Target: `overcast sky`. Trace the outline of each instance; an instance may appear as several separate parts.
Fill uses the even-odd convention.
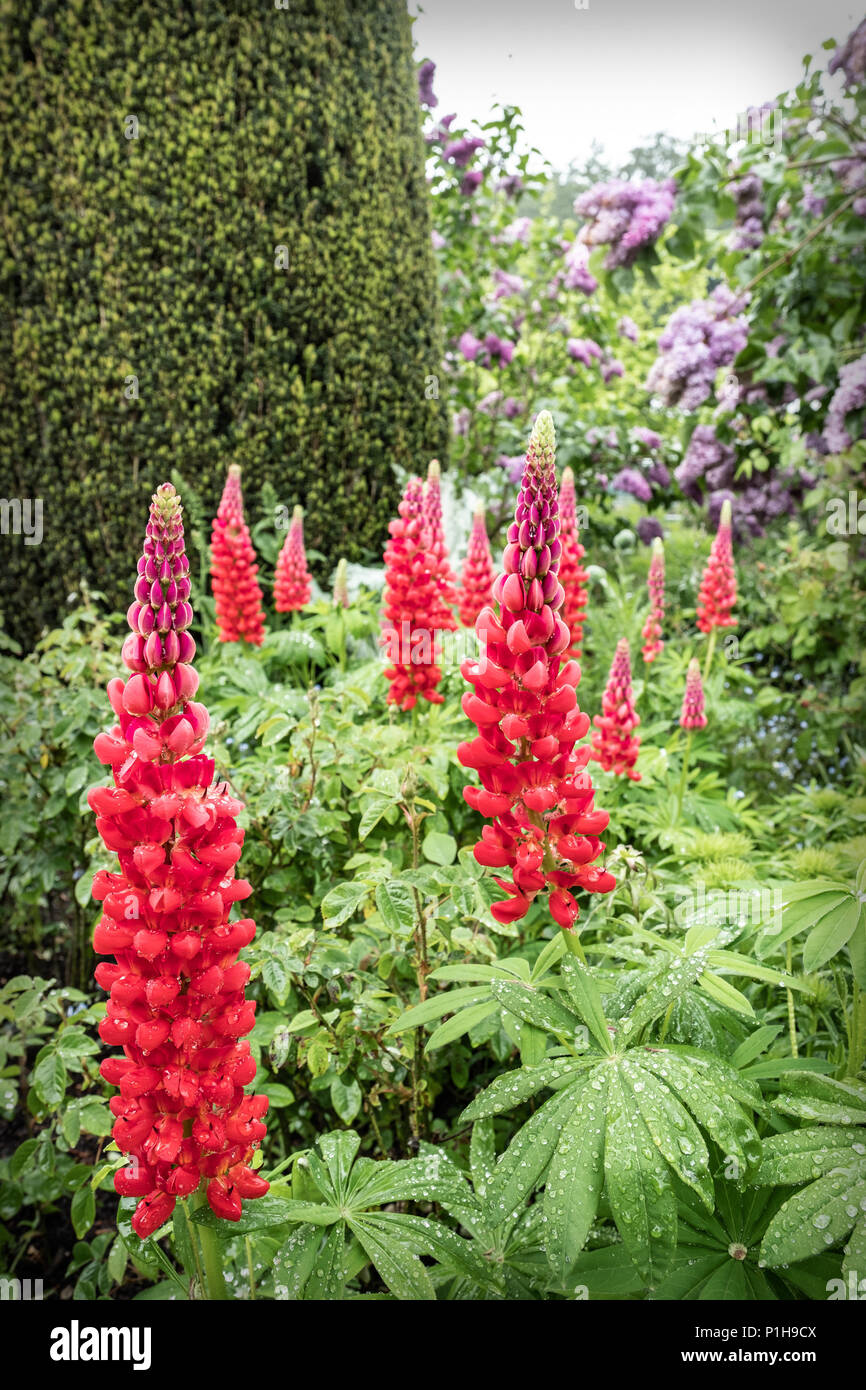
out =
[[[737,114],[797,83],[805,53],[828,60],[820,45],[828,37],[843,41],[862,17],[866,4],[850,0],[408,0],[415,22],[416,54],[436,61],[437,116],[456,109],[461,120],[484,119],[496,100],[521,106],[528,139],[559,169],[588,152],[595,137],[612,157],[620,158],[645,137],[661,130],[681,136],[734,126]]]

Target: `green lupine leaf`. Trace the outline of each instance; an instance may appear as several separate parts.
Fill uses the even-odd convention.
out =
[[[750,1002],[745,995],[728,982],[712,972],[706,971],[699,977],[698,982],[705,992],[718,1003],[750,1018],[754,1018],[754,1011]]]
[[[805,971],[810,972],[817,970],[834,956],[850,939],[860,919],[862,908],[856,898],[849,897],[845,902],[824,915],[819,923],[810,932],[803,949],[803,963]]]
[[[675,1250],[677,1226],[677,1205],[665,1163],[657,1152],[633,1097],[628,1096],[619,1074],[611,1075],[610,1098],[604,1156],[607,1195],[613,1216],[625,1246],[642,1276],[649,1285],[657,1285],[666,1271]]]
[[[373,1163],[361,1172],[361,1181],[350,1185],[347,1201],[353,1211],[400,1201],[437,1201],[447,1206],[449,1197],[454,1196],[465,1199],[468,1190],[465,1179],[443,1150],[413,1159]]]
[[[819,1179],[790,1197],[770,1221],[761,1246],[761,1260],[772,1267],[792,1263],[826,1251],[828,1247],[844,1240],[866,1208],[860,1206],[861,1201],[866,1201],[866,1174],[855,1175],[853,1171],[846,1169]]]
[[[843,1082],[812,1072],[805,1072],[787,1079],[787,1091],[778,1095],[774,1101],[775,1108],[787,1114],[810,1120],[822,1121],[826,1123],[846,1125],[866,1123],[866,1086],[853,1082]]]
[[[740,1075],[729,1068],[703,1066],[700,1070],[694,1065],[694,1055],[687,1049],[643,1049],[641,1056],[641,1064],[655,1073],[691,1112],[697,1122],[714,1140],[726,1155],[734,1156],[748,1169],[758,1162],[760,1155],[760,1142],[752,1124],[738,1104],[737,1086],[728,1079]]]
[[[548,1099],[512,1139],[508,1147],[498,1161],[486,1193],[485,1204],[495,1226],[516,1210],[538,1183],[550,1161],[558,1141],[560,1133],[577,1100],[579,1091],[585,1083],[584,1077]]]
[[[604,1052],[610,1055],[613,1050],[611,1035],[604,1011],[601,994],[598,985],[585,966],[570,955],[564,959],[561,966],[562,976],[572,1002],[579,1016],[587,1026]]]
[[[816,926],[827,913],[844,902],[849,896],[848,891],[835,886],[832,891],[810,894],[783,905],[781,926],[779,930],[766,927],[756,940],[756,954],[761,959],[805,929]]]
[[[597,1062],[597,1058],[587,1059],[562,1058],[543,1062],[536,1067],[519,1069],[500,1075],[465,1108],[460,1117],[461,1123],[507,1112],[548,1086],[565,1078],[576,1079],[580,1072]]]
[[[360,1136],[354,1131],[332,1131],[319,1137],[318,1146],[324,1159],[337,1196],[342,1197],[346,1192],[350,1171],[360,1146]]]
[[[752,1180],[755,1186],[771,1186],[804,1183],[821,1176],[829,1169],[849,1166],[858,1156],[851,1143],[856,1141],[857,1130],[828,1126],[823,1128],[808,1128],[770,1136],[763,1140],[761,1163]],[[866,1144],[859,1146],[866,1155]]]
[[[449,1228],[431,1218],[386,1212],[364,1218],[365,1224],[390,1237],[393,1232],[411,1248],[428,1255],[461,1274],[485,1286],[491,1285],[490,1267],[473,1248],[472,1242],[459,1236]]]
[[[643,1066],[641,1055],[626,1055],[620,1065],[620,1077],[624,1091],[637,1107],[658,1151],[685,1184],[695,1190],[710,1211],[714,1205],[714,1190],[709,1168],[709,1154],[701,1133],[691,1116],[672,1091],[648,1068]]]
[[[674,1266],[653,1292],[652,1299],[660,1301],[686,1301],[700,1298],[705,1287],[726,1263],[734,1264],[726,1252],[715,1249],[710,1254],[699,1247],[682,1245],[677,1248]]]
[[[581,1024],[576,1016],[555,1000],[531,986],[515,982],[493,981],[490,987],[493,997],[504,1007],[521,1019],[544,1030],[573,1037]]]
[[[845,1247],[842,1268],[843,1277],[848,1280],[854,1275],[859,1287],[858,1291],[866,1292],[866,1226],[866,1211],[857,1220],[851,1232]]]
[[[476,1119],[472,1127],[469,1155],[472,1180],[475,1192],[482,1199],[492,1176],[496,1160],[496,1152],[493,1122],[490,1117]]]
[[[345,1222],[339,1221],[329,1232],[321,1249],[317,1253],[313,1263],[313,1268],[307,1279],[304,1294],[305,1299],[311,1301],[339,1301],[345,1298],[346,1266],[346,1257]]]
[[[594,1074],[603,1083],[597,1090],[593,1084],[580,1087],[575,1105],[563,1127],[551,1162],[544,1194],[545,1244],[548,1258],[556,1274],[564,1281],[579,1256],[596,1215],[604,1178],[603,1156],[608,1092],[608,1071],[599,1066]]]
[[[586,1288],[590,1300],[613,1299],[624,1299],[632,1295],[645,1294],[645,1286],[625,1246],[621,1242],[595,1250],[582,1253],[572,1273],[570,1284]]]
[[[663,969],[652,981],[646,991],[636,1004],[630,1016],[624,1019],[621,1028],[623,1039],[637,1038],[641,1031],[667,1011],[674,1002],[687,992],[705,970],[709,953],[709,946],[705,945],[688,956],[681,956],[666,964]]]
[[[412,1254],[401,1239],[384,1235],[382,1231],[374,1228],[373,1222],[363,1217],[355,1217],[349,1220],[350,1228],[356,1236],[383,1281],[396,1298],[402,1301],[435,1301],[435,1291],[429,1275],[417,1255]]]
[[[759,1028],[740,1044],[729,1059],[730,1065],[738,1069],[746,1067],[756,1058],[772,1043],[782,1030],[782,1025],[766,1025]]]
[[[323,1241],[330,1241],[334,1235],[333,1230],[324,1238],[320,1227],[303,1224],[294,1229],[282,1245],[274,1262],[276,1271],[275,1278],[279,1296],[295,1301],[301,1298],[304,1287],[313,1270],[319,1248]]]
[[[460,963],[441,967],[430,973],[429,980],[462,981],[471,982],[501,979],[512,980],[516,977],[513,971],[500,964],[495,965],[480,963],[464,964]]]

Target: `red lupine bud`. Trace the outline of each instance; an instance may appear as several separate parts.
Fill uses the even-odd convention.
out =
[[[702,632],[708,633],[714,628],[737,627],[737,619],[733,618],[731,611],[737,599],[737,590],[733,554],[730,500],[726,499],[723,504],[717,533],[712,544],[710,556],[701,581],[697,607],[697,625]]]
[[[458,598],[460,621],[467,627],[473,627],[481,611],[490,603],[494,576],[493,563],[485,523],[484,507],[479,505],[474,514],[473,524],[462,572],[462,583]]]
[[[559,615],[566,596],[559,581],[560,546],[558,501],[555,481],[553,422],[548,412],[541,412],[533,430],[515,516],[503,555],[503,569],[491,589],[500,614],[487,605],[478,615],[475,628],[483,644],[481,659],[462,663],[461,671],[475,692],[463,700],[464,713],[477,725],[478,736],[458,746],[458,760],[478,770],[482,786],[465,788],[466,803],[492,820],[473,850],[478,863],[511,871],[511,879],[495,879],[507,896],[490,908],[494,918],[504,925],[524,918],[537,894],[550,889],[549,906],[555,921],[568,930],[574,925],[578,909],[570,890],[607,891],[614,885],[610,875],[587,873],[605,846],[581,831],[579,814],[594,815],[592,784],[583,769],[590,749],[575,752],[574,745],[589,729],[589,719],[578,710],[574,688],[581,676],[576,662],[563,659],[571,634]]]
[[[228,1175],[211,1179],[206,1190],[208,1203],[215,1215],[230,1221],[239,1221],[242,1211],[241,1194]]]
[[[289,612],[302,609],[309,603],[311,594],[311,580],[307,567],[303,533],[303,509],[299,506],[295,506],[291,523],[277,559],[274,590],[276,608],[278,612]]]
[[[680,725],[686,729],[704,728],[708,724],[704,708],[704,695],[699,662],[693,658],[689,664],[680,719]]]
[[[260,646],[264,639],[265,626],[261,589],[257,580],[258,569],[248,527],[244,521],[240,465],[231,465],[216,517],[213,522],[211,544],[211,576],[219,638],[221,642],[244,641]],[[187,654],[181,641],[179,658],[185,663],[191,660],[192,653]]]
[[[596,730],[592,738],[592,757],[600,763],[604,769],[619,775],[624,773],[632,780],[641,781],[641,774],[635,771],[640,739],[633,733],[640,721],[635,709],[632,692],[630,654],[627,639],[619,639],[602,700],[602,713],[594,718]]]
[[[641,654],[648,665],[661,653],[664,645],[661,637],[665,603],[665,566],[663,545],[660,537],[655,537],[652,546],[652,556],[648,574],[647,584],[650,598],[650,611],[642,630],[644,641]]]
[[[390,537],[385,553],[385,584],[380,644],[384,649],[389,663],[384,673],[389,685],[387,701],[403,710],[412,710],[419,697],[440,704],[444,698],[436,688],[441,678],[436,637],[438,628],[456,626],[455,620],[445,607],[440,590],[436,559],[430,551],[431,541],[424,514],[423,496],[420,482],[414,478],[409,481],[398,509],[399,516],[389,524]]]
[[[569,631],[569,641],[566,654],[570,657],[580,657],[588,593],[589,575],[581,563],[585,555],[585,547],[580,543],[573,472],[568,466],[563,472],[559,501],[561,553],[559,559],[558,576],[565,595],[562,617]]]
[[[155,625],[165,629],[160,639],[152,629],[143,650],[144,669],[135,670],[126,684],[113,680],[108,691],[119,725],[94,741],[98,757],[113,768],[114,787],[93,788],[87,795],[105,845],[119,854],[119,873],[97,872],[92,892],[104,911],[94,933],[94,949],[117,958],[96,968],[98,984],[110,991],[106,1017],[99,1025],[100,1038],[126,1055],[104,1060],[100,1073],[121,1092],[110,1101],[116,1145],[133,1161],[114,1178],[118,1193],[141,1197],[132,1227],[144,1238],[169,1219],[175,1202],[230,1168],[247,1167],[262,1136],[266,1097],[245,1097],[242,1088],[254,1079],[255,1067],[248,1045],[237,1040],[254,1026],[255,1006],[242,998],[250,968],[237,960],[237,952],[253,938],[253,921],[228,922],[233,903],[249,895],[249,884],[233,877],[243,838],[235,819],[243,808],[224,784],[214,784],[214,762],[200,753],[208,727],[207,709],[191,700],[199,682],[189,663],[195,646],[181,626],[192,621],[179,498],[168,484],[155,494],[136,586],[138,624],[156,603]],[[229,1204],[233,1220],[240,1214],[240,1196],[260,1196],[266,1185],[238,1182]]]

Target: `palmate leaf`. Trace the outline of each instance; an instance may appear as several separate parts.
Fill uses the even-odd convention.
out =
[[[855,1228],[858,1247],[862,1243],[866,1229],[866,1164],[861,1163],[836,1171],[809,1184],[784,1203],[769,1225],[761,1247],[762,1262],[772,1267],[792,1263],[823,1252],[843,1241]]]
[[[429,1275],[420,1258],[408,1248],[405,1240],[383,1231],[372,1218],[357,1216],[349,1219],[347,1224],[362,1246],[376,1270],[390,1291],[401,1301],[435,1301],[435,1290]]]
[[[689,1185],[709,1208],[713,1202],[709,1153],[702,1129],[721,1145],[724,1154],[736,1156],[744,1172],[760,1159],[760,1142],[745,1110],[761,1104],[759,1091],[727,1065],[688,1048],[639,1047],[618,1055],[554,1060],[502,1076],[473,1102],[462,1118],[475,1119],[509,1111],[545,1087],[560,1087],[517,1133],[497,1163],[483,1195],[492,1225],[503,1220],[544,1180],[545,1247],[553,1270],[561,1280],[577,1259],[597,1209],[600,1187],[593,1175],[603,1164],[606,1193],[617,1225],[632,1260],[650,1285],[659,1283],[676,1241],[676,1178]]]

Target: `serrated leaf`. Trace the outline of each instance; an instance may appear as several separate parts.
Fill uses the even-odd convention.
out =
[[[409,936],[414,929],[416,917],[416,905],[412,887],[407,883],[399,879],[390,879],[378,885],[375,894],[375,901],[387,930],[397,937]]]
[[[324,896],[321,903],[322,916],[326,926],[337,927],[349,920],[354,914],[368,893],[368,887],[364,884],[353,881],[346,883],[339,883]]]

